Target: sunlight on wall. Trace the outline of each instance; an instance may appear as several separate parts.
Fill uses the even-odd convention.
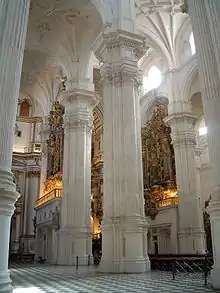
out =
[[[143,81],[144,93],[145,93],[151,90],[156,88],[161,84],[162,80],[162,74],[160,70],[155,66],[152,66],[149,71],[147,76],[144,76]]]
[[[193,33],[192,31],[189,38],[190,48],[191,46],[191,52],[193,56],[196,52],[195,42],[193,34]]]
[[[201,136],[207,134],[207,127],[205,126],[201,127],[199,129],[199,135]]]

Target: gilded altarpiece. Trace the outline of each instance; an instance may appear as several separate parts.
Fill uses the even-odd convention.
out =
[[[154,219],[158,213],[158,209],[165,206],[174,205],[178,203],[176,183],[175,172],[175,164],[174,151],[171,142],[170,131],[170,127],[165,124],[163,119],[167,116],[167,106],[162,104],[154,107],[153,109],[151,118],[142,129],[142,145],[144,189],[145,203],[145,214],[153,219]]]
[[[62,173],[63,163],[64,141],[64,135],[63,122],[64,108],[57,100],[53,105],[48,118],[49,132],[49,138],[47,142],[48,157],[47,168],[47,178],[45,184],[44,195],[54,190],[61,191],[62,187]]]

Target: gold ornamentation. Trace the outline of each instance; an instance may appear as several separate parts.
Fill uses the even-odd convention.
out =
[[[62,174],[63,173],[59,172],[58,173],[53,176],[52,176],[46,180],[44,184],[45,186],[43,193],[44,195],[47,194],[52,191],[56,189],[62,189]]]
[[[58,101],[54,102],[54,103],[48,119],[49,129],[49,138],[47,142],[48,154],[47,176],[47,178],[48,178],[55,175],[56,173],[61,172],[63,164],[63,152],[64,142],[63,121],[64,108]]]
[[[145,127],[142,130],[142,145],[143,167],[145,198],[145,214],[154,218],[155,218],[158,212],[157,209],[166,206],[178,204],[175,174],[175,164],[173,146],[172,148],[170,133],[170,128],[165,124],[163,120],[167,115],[167,105],[158,105],[153,108],[153,113],[151,119],[147,122]]]

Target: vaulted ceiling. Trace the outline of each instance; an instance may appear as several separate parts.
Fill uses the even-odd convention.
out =
[[[62,76],[68,76],[68,82],[73,82],[77,78],[85,78],[91,51],[91,47],[96,37],[102,28],[102,20],[100,15],[91,0],[32,0],[31,3],[30,13],[23,66],[21,84],[21,94],[30,96],[35,99],[40,103],[45,114],[50,110],[51,103],[58,97]],[[181,6],[184,0],[135,0],[136,14],[136,27],[137,31],[146,37],[146,42],[149,47],[147,54],[143,60],[144,64],[157,56],[165,61],[170,69],[176,66],[178,62],[177,52],[185,28],[189,26],[189,17],[185,14],[181,13]]]
[[[68,75],[68,82],[73,82],[76,76],[84,75],[87,68],[90,56],[91,46],[101,29],[102,23],[101,18],[96,9],[89,0],[43,0],[33,0],[31,3],[29,20],[21,82],[21,90],[22,94],[31,96],[38,100],[43,105],[44,111],[47,103],[51,103],[57,96],[62,76]]]
[[[151,52],[155,51],[166,59],[167,65],[169,67],[175,66],[178,61],[176,52],[177,52],[179,43],[179,35],[183,32],[181,32],[186,24],[189,25],[189,19],[188,15],[181,12],[181,8],[183,4],[183,0],[135,0],[136,8],[136,25],[137,31],[141,33],[146,37],[146,41],[152,50]]]

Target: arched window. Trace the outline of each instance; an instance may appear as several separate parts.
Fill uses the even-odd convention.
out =
[[[156,88],[161,84],[162,80],[162,74],[160,70],[155,66],[152,66],[149,71],[147,76],[144,77],[143,81],[144,93],[145,93],[151,90]]]
[[[194,39],[193,32],[191,32],[189,39],[190,46],[192,55],[194,55],[196,52],[195,42]]]
[[[30,104],[28,100],[23,100],[20,104],[20,114],[19,116],[25,117],[29,117],[30,113]]]

